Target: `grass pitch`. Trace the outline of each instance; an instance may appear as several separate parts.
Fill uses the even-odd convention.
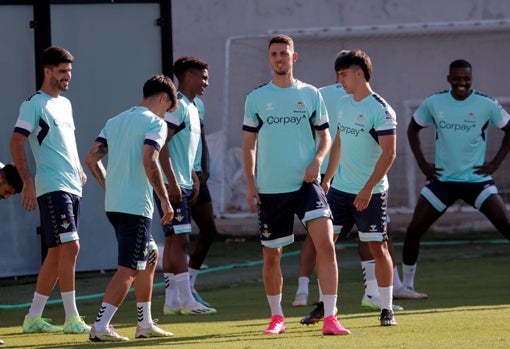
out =
[[[429,293],[430,298],[426,300],[395,300],[396,304],[402,305],[406,310],[396,312],[397,327],[379,327],[378,312],[366,312],[361,309],[360,302],[363,290],[362,278],[354,247],[348,247],[338,251],[340,278],[338,308],[340,322],[353,333],[348,336],[322,336],[321,324],[305,327],[298,322],[312,307],[294,308],[290,306],[296,289],[297,253],[291,253],[283,263],[285,278],[283,305],[286,318],[287,330],[285,334],[274,336],[263,336],[262,332],[267,325],[270,315],[260,278],[260,266],[257,262],[205,274],[198,279],[206,281],[200,288],[201,296],[218,309],[218,314],[206,316],[162,316],[164,289],[158,286],[154,289],[153,317],[158,319],[161,327],[174,333],[174,338],[135,340],[136,310],[134,296],[131,292],[115,316],[112,323],[120,334],[133,340],[121,343],[90,343],[86,335],[42,334],[25,335],[21,333],[21,324],[27,308],[7,310],[0,308],[0,338],[6,342],[0,348],[136,348],[140,347],[155,348],[334,348],[448,348],[510,348],[509,322],[510,318],[510,277],[508,271],[510,245],[502,244],[496,248],[488,244],[447,245],[423,248],[417,278],[417,290]],[[3,282],[0,288],[4,304],[18,304],[31,301],[25,297],[34,291],[33,279],[22,282]],[[78,277],[78,297],[103,291],[111,273],[102,276],[88,274]],[[247,242],[228,249],[233,262],[255,261],[260,251],[256,243]],[[92,323],[96,315],[101,299],[79,300],[78,307],[88,323]],[[44,316],[52,319],[57,326],[63,324],[63,311],[61,303],[46,306]],[[215,264],[215,257],[225,254],[225,247],[218,243],[208,260]],[[315,282],[310,283],[310,304],[318,293]],[[300,244],[296,244],[290,252],[297,252]],[[59,298],[57,293],[51,299]]]

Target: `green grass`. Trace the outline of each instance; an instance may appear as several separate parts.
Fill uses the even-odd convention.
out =
[[[492,255],[488,246],[447,246],[433,248],[437,253],[427,255],[427,248],[422,249],[423,260],[419,265],[417,280],[417,290],[429,293],[429,300],[395,300],[406,309],[395,314],[399,326],[388,328],[379,327],[378,312],[364,312],[359,306],[363,288],[359,263],[346,263],[352,258],[354,248],[339,251],[340,279],[338,309],[340,322],[353,333],[349,336],[334,337],[321,335],[321,325],[302,326],[298,320],[312,308],[292,308],[290,304],[294,295],[297,281],[295,274],[285,278],[283,303],[287,327],[286,333],[278,336],[265,336],[261,334],[269,319],[269,311],[262,284],[255,279],[248,282],[243,276],[260,270],[260,266],[241,267],[209,274],[208,279],[231,277],[201,290],[201,296],[218,308],[218,314],[209,316],[183,316],[163,317],[161,312],[163,301],[163,288],[155,289],[153,303],[153,316],[158,318],[161,327],[174,333],[174,338],[134,340],[136,317],[134,294],[130,294],[115,316],[112,323],[120,334],[132,338],[128,343],[90,343],[85,335],[43,334],[21,335],[21,323],[27,309],[0,310],[0,338],[5,341],[4,348],[139,348],[268,348],[390,348],[394,349],[415,348],[510,348],[509,322],[510,318],[510,277],[508,271],[508,247]],[[98,299],[78,302],[78,308],[89,324],[93,322],[100,303]],[[50,318],[58,325],[63,322],[63,312],[61,303],[46,306],[44,316]],[[236,256],[242,256],[242,245],[235,245]],[[317,288],[312,281],[310,291],[312,296],[317,294]],[[33,292],[33,282],[22,286]],[[93,285],[96,280],[104,282],[100,277],[89,280]],[[1,288],[7,293],[10,286],[4,284]],[[297,263],[297,257],[291,257],[289,263]],[[9,300],[16,299],[16,295],[10,293]],[[253,259],[257,252],[247,252]],[[16,303],[24,303],[27,299],[21,299]]]

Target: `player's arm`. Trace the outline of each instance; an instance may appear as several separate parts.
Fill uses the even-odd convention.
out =
[[[502,140],[499,148],[494,157],[491,161],[484,164],[480,166],[474,166],[474,173],[482,175],[490,175],[494,173],[498,169],[510,150],[510,123],[505,126],[502,130],[504,132],[504,136]]]
[[[200,191],[200,180],[198,176],[194,170],[192,170],[192,179],[193,181],[192,194],[190,198],[188,200],[189,205],[193,205],[197,201]]]
[[[355,208],[359,211],[366,209],[371,199],[373,189],[383,178],[387,174],[393,163],[396,157],[396,137],[395,133],[390,135],[378,136],[378,141],[382,151],[381,155],[376,163],[373,171],[364,186],[357,195],[353,203]]]
[[[329,151],[331,146],[331,137],[327,128],[320,130],[316,130],[316,134],[319,139],[315,156],[310,164],[306,168],[304,176],[303,181],[309,183],[316,181],[320,174],[320,169],[323,161],[325,157]]]
[[[206,139],[204,127],[201,127],[201,135],[202,149],[201,164],[201,168],[202,170],[199,178],[201,184],[205,184],[208,179],[210,174],[209,153],[208,147]]]
[[[164,173],[168,181],[168,193],[171,203],[176,204],[180,203],[182,200],[182,193],[180,187],[178,183],[172,166],[170,158],[170,154],[168,145],[171,140],[172,136],[175,134],[175,130],[171,128],[168,128],[168,133],[166,142],[159,152],[159,159],[163,173]]]
[[[108,145],[102,142],[95,141],[89,151],[85,159],[85,162],[92,174],[102,188],[105,189],[105,184],[106,170],[101,160],[108,154]]]
[[[425,176],[427,180],[437,180],[441,169],[435,167],[435,165],[430,163],[426,160],[422,150],[419,135],[420,131],[423,127],[418,124],[412,117],[407,129],[407,136],[410,147],[420,169]]]
[[[82,184],[83,185],[85,185],[87,183],[87,179],[88,179],[86,174],[83,169],[83,168],[80,163],[80,173]]]
[[[25,209],[29,211],[35,210],[37,203],[35,185],[27,163],[25,148],[25,143],[28,137],[18,132],[13,132],[10,142],[10,151],[14,162],[23,182],[22,197],[22,204]]]
[[[247,185],[246,200],[248,204],[252,210],[257,211],[260,205],[260,198],[256,187],[255,178],[256,153],[257,145],[257,134],[252,132],[244,131],[244,137],[242,150],[243,156],[243,163],[246,181]]]
[[[327,169],[322,182],[322,187],[326,194],[328,193],[331,185],[332,180],[337,171],[339,164],[340,160],[341,146],[341,140],[340,133],[338,130],[330,150],[330,155]]]
[[[160,222],[163,224],[169,224],[173,218],[174,212],[170,203],[169,196],[164,183],[162,173],[159,164],[159,157],[160,153],[153,145],[144,144],[143,161],[143,165],[148,179],[161,203],[161,207],[163,212]]]

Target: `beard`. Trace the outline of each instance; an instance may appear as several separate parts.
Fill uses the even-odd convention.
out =
[[[67,91],[69,88],[69,81],[59,81],[58,85],[58,89],[61,91]]]
[[[285,68],[275,68],[274,71],[275,74],[281,76],[285,76],[289,74],[290,70],[291,69]]]
[[[53,88],[59,91],[67,91],[69,88],[69,80],[62,80],[52,79],[52,83],[51,84]]]

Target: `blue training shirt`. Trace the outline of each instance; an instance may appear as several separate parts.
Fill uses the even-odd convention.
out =
[[[340,83],[336,83],[320,88],[319,90],[322,96],[326,106],[328,114],[329,122],[329,130],[332,141],[333,142],[336,136],[338,125],[337,115],[335,111],[339,99],[346,95],[346,93],[343,87]],[[325,158],[321,167],[321,174],[325,174],[329,161],[329,151]]]
[[[175,176],[180,187],[187,189],[192,189],[193,185],[192,173],[201,134],[199,112],[197,107],[182,93],[178,91],[178,109],[170,113],[165,113],[165,120],[169,128],[175,131],[169,143],[170,158]]]
[[[37,196],[56,191],[62,191],[80,196],[82,195],[81,165],[78,154],[75,136],[75,127],[71,102],[63,96],[53,97],[41,91],[38,91],[21,104],[18,118],[15,125],[14,131],[22,134],[28,137],[29,144],[36,164],[35,187]]]
[[[296,79],[292,86],[285,88],[281,88],[270,82],[252,91],[246,98],[243,131],[257,133],[256,183],[259,193],[282,193],[296,191],[301,187],[303,182],[304,172],[315,156],[316,152],[315,135],[315,130],[324,130],[328,128],[328,116],[324,102],[317,88]]]
[[[341,191],[353,194],[358,194],[373,173],[376,164],[382,153],[378,140],[378,136],[392,135],[396,134],[396,114],[388,103],[375,92],[358,102],[349,94],[340,99],[337,105],[338,131],[340,133],[341,145],[340,164],[333,180],[332,187]],[[380,193],[387,190],[389,186],[386,174],[373,189],[373,193]]]
[[[203,150],[202,139],[200,138],[194,163],[193,168],[195,172],[201,172],[202,170],[202,154]],[[195,97],[193,101],[193,102],[197,108],[199,113],[201,131],[204,127],[205,119],[205,107],[203,102],[199,97]]]
[[[484,176],[474,173],[474,166],[483,165],[485,161],[487,142],[487,131],[489,124],[501,129],[508,125],[510,119],[509,115],[495,99],[474,90],[466,100],[456,100],[451,94],[451,89],[434,94],[425,99],[413,115],[415,122],[422,127],[435,126],[435,166],[441,169],[439,179],[443,181],[466,182],[480,182],[488,180],[492,176]]]
[[[159,151],[166,141],[167,133],[167,127],[163,119],[154,114],[147,107],[137,106],[119,114],[113,118],[109,119],[96,140],[108,146],[108,161],[106,175],[105,212],[119,212],[153,218],[153,189],[147,177],[143,163],[144,145],[151,145]]]

